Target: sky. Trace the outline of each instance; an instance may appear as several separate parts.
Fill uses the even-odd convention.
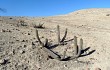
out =
[[[0,11],[0,16],[50,16],[61,15],[66,14],[79,10],[83,9],[96,8],[110,8],[110,0],[0,0],[0,8],[1,8],[5,10],[5,12]]]

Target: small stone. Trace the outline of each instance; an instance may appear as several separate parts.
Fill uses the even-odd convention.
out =
[[[25,40],[25,42],[28,42],[28,40]]]
[[[30,35],[30,33],[27,34]]]
[[[35,39],[37,38],[32,38]]]
[[[102,70],[99,68],[95,68],[95,70]]]
[[[0,43],[0,45],[5,45],[5,43]]]
[[[26,46],[28,45],[24,45],[24,48],[28,47]]]
[[[19,28],[18,31],[20,31]]]
[[[64,67],[67,67],[67,65],[64,65]]]
[[[2,52],[4,50],[3,47],[0,47],[0,52]]]
[[[15,40],[18,41],[20,40]]]
[[[106,16],[110,16],[110,14],[106,14]]]
[[[1,59],[0,62],[1,65],[6,65],[4,64],[10,63],[8,59]]]
[[[18,51],[22,54],[26,52],[23,50]]]
[[[22,42],[25,42],[25,40],[22,40]]]
[[[4,63],[4,59],[0,59],[0,64],[3,64]]]
[[[35,49],[37,47],[34,45],[32,45],[32,49]]]
[[[52,31],[52,33],[56,31],[54,30],[50,30],[51,33]]]
[[[35,43],[33,41],[32,43],[32,49],[35,49],[36,47]]]
[[[33,45],[35,45],[33,41],[32,44]]]
[[[13,49],[13,56],[15,53],[15,49]]]
[[[6,30],[2,29],[1,32],[6,32]]]
[[[15,38],[17,37],[12,37]]]
[[[0,30],[0,32],[3,32],[3,30]]]
[[[10,29],[8,32],[12,32]]]
[[[14,44],[14,42],[10,42],[8,43]]]

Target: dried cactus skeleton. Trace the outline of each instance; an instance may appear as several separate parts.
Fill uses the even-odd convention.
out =
[[[58,44],[63,44],[65,39],[67,35],[67,28],[66,28],[64,36],[61,40],[60,37],[60,28],[58,24],[57,26],[57,34],[58,40]]]
[[[40,23],[37,25],[33,25],[34,28],[42,28],[42,29],[46,27],[42,26],[45,24],[43,22],[42,24]]]
[[[40,43],[42,50],[44,50],[48,55],[49,56],[53,57],[52,58],[60,60],[60,56],[56,54],[51,50],[46,47],[50,46],[48,44],[48,39],[45,40],[45,43],[42,43],[40,39],[38,34],[38,30],[36,28],[36,36],[38,40],[39,44]]]
[[[74,47],[75,49],[73,53],[73,56],[64,57],[66,56],[66,52],[67,52],[65,49],[63,56],[61,56],[57,54],[50,49],[47,48],[50,47],[48,40],[49,39],[45,39],[45,43],[42,43],[40,39],[38,34],[38,30],[36,28],[36,36],[38,40],[38,41],[42,47],[42,51],[43,50],[49,55],[47,56],[51,56],[53,58],[61,61],[69,59],[67,60],[69,60],[77,58],[81,55],[81,52],[83,48],[82,49],[83,45],[83,39],[80,39],[80,45],[78,46],[77,42],[77,38],[78,37],[74,36]],[[58,34],[58,44],[64,41],[66,37],[67,33],[67,29],[66,29],[64,37],[63,37],[61,41],[60,39],[60,35],[59,26],[57,26]]]
[[[83,45],[83,39],[81,37],[80,41],[80,45],[78,46],[77,42],[77,38],[78,37],[74,36],[74,48],[75,48],[74,52],[74,56],[71,57],[71,59],[78,58],[81,54],[82,49]]]

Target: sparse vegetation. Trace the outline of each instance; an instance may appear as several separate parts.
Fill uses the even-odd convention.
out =
[[[110,14],[106,14],[106,16],[110,16]]]
[[[20,23],[20,25],[18,24],[18,26],[23,26],[28,26],[25,21],[26,20],[23,20],[19,19],[18,22],[19,23]]]
[[[64,51],[63,56],[61,56],[50,49],[48,48],[52,46],[50,45],[49,44],[48,39],[45,39],[45,43],[42,43],[40,39],[38,34],[38,30],[36,28],[36,36],[38,40],[38,41],[40,44],[42,49],[46,52],[48,56],[50,56],[55,59],[57,59],[61,61],[72,60],[70,59],[75,59],[81,56],[83,49],[83,40],[81,37],[80,42],[79,46],[77,43],[77,38],[78,37],[74,36],[74,47],[75,49],[73,53],[73,56],[69,56],[65,57],[66,55],[67,50]],[[62,45],[58,43],[64,42],[65,39],[67,34],[67,30],[66,28],[65,34],[62,40],[60,40],[60,35],[59,24],[57,27],[58,41],[58,42],[57,46]],[[89,54],[84,54],[87,55]]]
[[[105,23],[109,23],[109,16],[106,16],[107,12],[97,12],[89,10],[91,11],[89,13],[86,10],[84,14],[84,10],[83,12],[78,11],[79,15],[74,14],[74,13],[67,16],[63,16],[63,14],[61,17],[57,16],[53,17],[45,17],[44,19],[35,17],[34,18],[28,17],[14,17],[8,16],[10,17],[5,16],[1,16],[0,19],[0,66],[0,70],[48,70],[55,70],[59,69],[64,70],[73,70],[71,69],[78,70],[85,70],[90,69],[94,70],[100,68],[104,70],[108,65],[110,62],[108,62],[110,57],[109,55],[110,53],[108,48],[110,39],[108,39],[109,35],[109,24],[103,24]],[[41,24],[44,23],[42,27],[44,27],[44,29],[40,28],[34,28],[33,25],[39,26],[39,24]],[[85,19],[81,18],[86,15]],[[38,37],[41,42],[41,44],[38,40]],[[95,48],[96,52],[94,53],[93,54]],[[59,26],[59,29],[57,29],[57,26]],[[35,33],[35,29],[37,29],[36,31]],[[23,20],[23,22],[21,21],[20,20]],[[87,15],[91,14],[90,15],[90,16]],[[25,24],[20,24],[23,23]],[[24,25],[26,24],[27,26]],[[19,19],[19,23],[18,22]]]
[[[40,22],[38,25],[34,24],[33,27],[36,28],[44,29],[46,27],[42,26],[45,24],[43,23],[41,24]]]
[[[71,59],[78,58],[81,54],[82,49],[83,45],[83,39],[80,39],[80,43],[78,47],[77,41],[77,37],[75,35],[74,37],[74,48],[75,48],[73,57],[71,57]]]
[[[60,27],[61,26],[57,25],[57,34],[58,40],[58,44],[64,44],[64,41],[67,35],[67,28],[66,28],[64,36],[61,40],[60,37]]]

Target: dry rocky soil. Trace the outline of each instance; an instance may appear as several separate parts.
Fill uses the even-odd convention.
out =
[[[83,10],[76,11],[65,15],[54,16],[46,17],[18,17],[4,16],[0,16],[0,70],[110,70],[110,9],[85,9]],[[71,56],[73,55],[74,45],[73,46],[74,40],[74,36],[77,36],[78,42],[78,44],[81,37],[83,40],[83,49],[88,49],[81,55],[87,54],[87,55],[79,57],[80,58],[70,60],[60,61],[56,59],[52,59],[52,58],[48,56],[47,52],[43,51],[36,37],[36,29],[38,30],[41,41],[44,42],[46,38],[49,40],[49,44],[51,45],[55,45],[57,42],[57,25],[61,26],[60,27],[60,31],[61,39],[64,35],[65,30],[67,27],[67,36],[65,40],[66,44],[62,45],[59,45],[55,47],[50,47],[50,49],[49,49],[62,56],[65,49],[68,48],[67,51],[66,56]],[[39,24],[43,24],[43,27],[45,28],[38,28],[35,26],[39,26]]]

